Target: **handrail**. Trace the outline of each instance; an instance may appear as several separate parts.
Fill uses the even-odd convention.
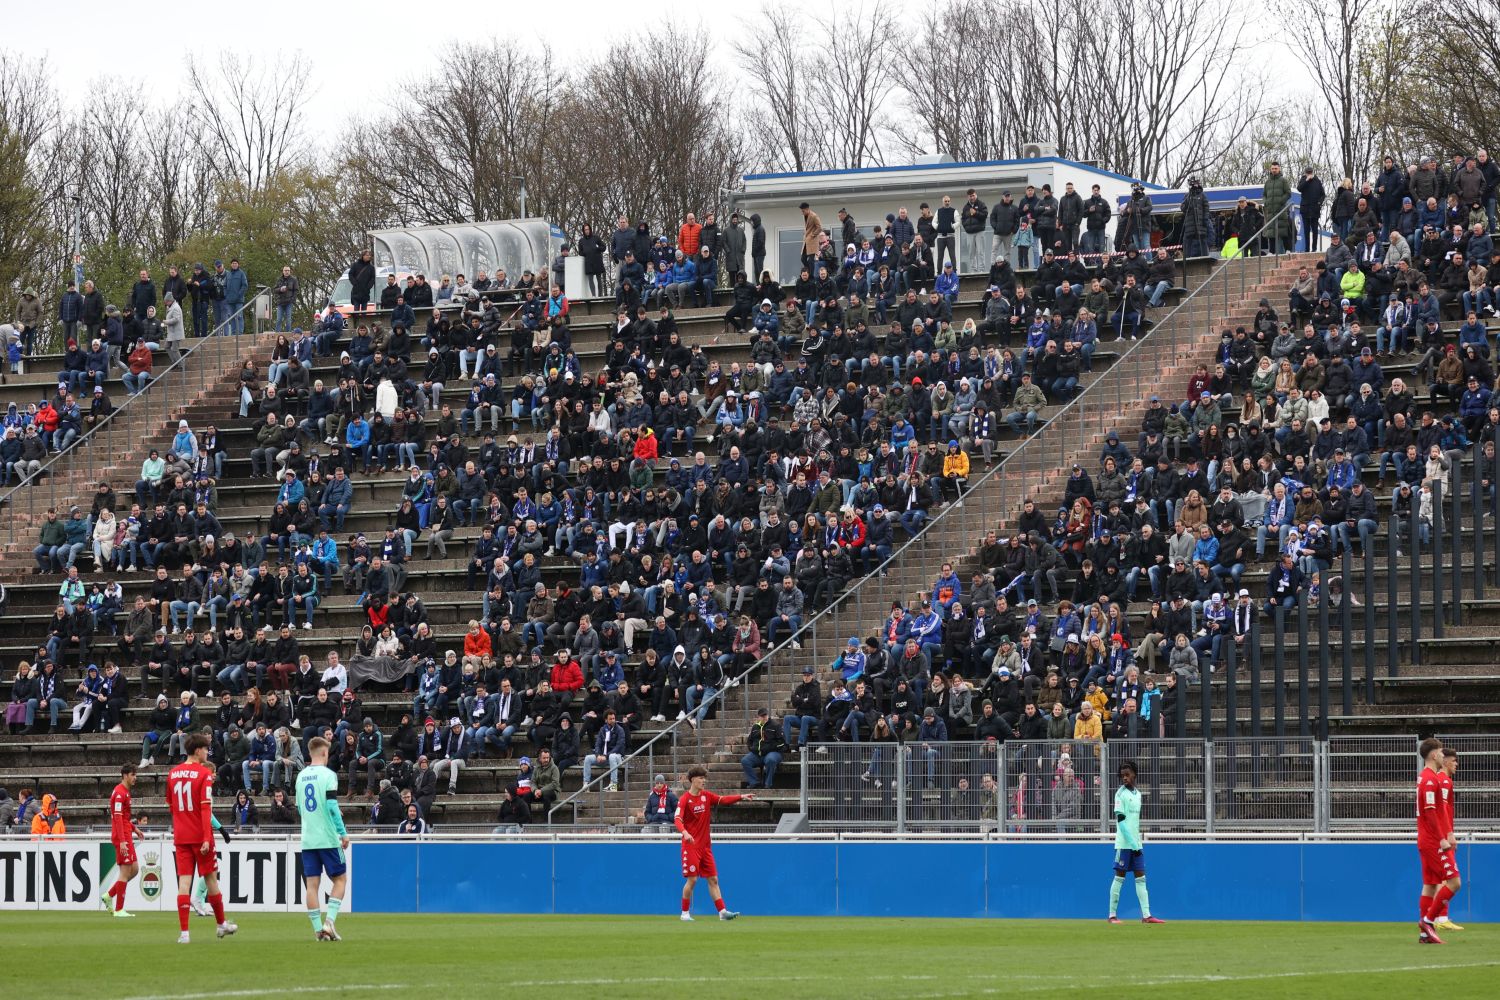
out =
[[[119,428],[121,438],[125,436],[124,428],[127,417],[149,411],[149,403],[154,400],[153,392],[173,381],[186,384],[188,361],[212,343],[229,336],[223,332],[234,322],[248,315],[256,319],[253,309],[268,291],[270,286],[261,285],[241,307],[214,326],[207,336],[199,338],[158,373],[154,371],[151,381],[138,393],[126,395],[124,399],[107,417],[78,437],[67,449],[52,456],[37,472],[27,476],[0,496],[0,508],[10,504],[13,516],[18,509],[17,502],[23,498],[34,499],[37,491],[36,482],[44,478],[55,484],[58,479],[62,462],[78,462],[79,447],[102,439],[110,443]],[[7,540],[14,540],[17,518],[7,517]],[[216,344],[213,351],[220,354],[225,348]],[[49,507],[55,506],[55,495],[49,499]],[[97,466],[102,462],[96,458],[88,463]],[[106,453],[113,456],[113,448],[106,448]]]
[[[934,529],[949,519],[945,527],[957,526],[963,506],[948,504],[929,519],[918,534],[910,536],[873,570],[842,592],[826,607],[806,619],[798,629],[730,681],[714,697],[722,710],[728,691],[745,683],[756,672],[769,665],[772,658],[792,648],[792,643],[802,644],[817,632],[815,626],[842,613],[839,609],[852,603],[861,604],[862,591],[877,586],[876,582],[914,547],[933,535]],[[1064,434],[1069,415],[1082,412],[1087,397],[1107,380],[1101,378],[1070,400],[1038,430],[985,474],[970,482],[965,497],[978,494],[987,486],[1014,478],[1018,484],[1026,482],[1017,469],[1024,467],[1027,449],[1055,427]],[[1264,255],[1226,260],[1157,323],[1153,329],[1165,329],[1172,319],[1200,294],[1231,271],[1231,266],[1241,260],[1262,262]],[[673,746],[688,724],[688,718],[673,722],[623,758],[619,766],[623,770],[643,754],[655,753],[662,740]],[[546,822],[551,823],[558,810],[570,806],[576,811],[580,801],[591,789],[598,790],[606,786],[608,770],[548,809]],[[1142,338],[1131,344],[1109,371],[1118,372],[1129,358],[1148,343],[1148,338]],[[1289,203],[1251,237],[1251,245],[1291,208]],[[1159,376],[1159,367],[1153,362],[1151,368],[1152,377]],[[1150,354],[1159,355],[1160,344],[1152,344]],[[1005,509],[1005,492],[1002,488],[999,509]],[[1118,392],[1114,412],[1120,409]],[[1136,388],[1140,388],[1143,378],[1137,377]],[[1176,347],[1174,330],[1171,347]],[[1243,271],[1241,267],[1241,287],[1243,291]]]

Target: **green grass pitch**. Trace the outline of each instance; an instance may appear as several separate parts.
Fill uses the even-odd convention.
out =
[[[268,997],[483,996],[661,998],[861,998],[865,1000],[1067,995],[1076,988],[1113,1000],[1192,998],[1314,998],[1330,1000],[1426,996],[1452,1000],[1495,996],[1500,934],[1490,927],[1471,927],[1441,947],[1417,945],[1414,925],[1180,922],[1157,926],[1070,921],[934,920],[744,917],[724,924],[703,913],[690,925],[669,912],[661,917],[541,917],[347,914],[340,922],[342,943],[316,943],[305,916],[253,913],[238,917],[239,935],[216,941],[211,920],[193,917],[191,945],[178,946],[175,914],[157,913],[119,921],[101,913],[0,913],[0,939],[18,983],[27,980],[48,999],[173,1000]]]

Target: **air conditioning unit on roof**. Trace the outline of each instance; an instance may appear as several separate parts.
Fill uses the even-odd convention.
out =
[[[1037,159],[1058,157],[1058,150],[1055,145],[1041,142],[1031,142],[1023,145],[1021,153],[1021,159]]]

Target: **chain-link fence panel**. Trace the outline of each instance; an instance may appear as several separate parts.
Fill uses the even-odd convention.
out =
[[[1269,739],[1221,739],[1213,742],[1213,829],[1218,830],[1288,830],[1311,831],[1316,829],[1320,806],[1321,744],[1304,738]]]
[[[1389,736],[1331,737],[1328,743],[1330,829],[1411,828],[1415,826],[1415,783],[1422,765],[1417,753],[1419,741],[1413,737]],[[1488,735],[1457,735],[1440,737],[1445,747],[1457,751],[1457,769],[1455,775],[1455,828],[1460,831],[1493,831],[1500,827],[1500,737]]]

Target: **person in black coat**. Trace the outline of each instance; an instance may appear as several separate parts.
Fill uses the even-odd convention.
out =
[[[349,269],[349,277],[351,284],[351,304],[356,312],[364,311],[369,305],[376,278],[376,271],[371,250],[365,249],[359,257],[352,262]]]
[[[1317,176],[1313,167],[1310,165],[1305,168],[1303,177],[1298,183],[1297,188],[1301,198],[1300,208],[1306,234],[1307,251],[1314,252],[1321,250],[1320,220],[1322,208],[1326,198],[1326,192],[1322,181]]]
[[[590,297],[603,297],[605,293],[604,273],[605,269],[604,258],[606,248],[602,239],[596,235],[591,224],[583,223],[576,245],[576,251],[584,259],[584,270]]]

